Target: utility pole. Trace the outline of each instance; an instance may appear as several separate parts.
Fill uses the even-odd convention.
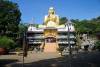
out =
[[[71,62],[72,54],[70,41],[70,33],[69,22],[67,22],[68,32],[68,40],[69,52],[69,67],[71,67]]]
[[[67,24],[68,28],[68,41],[69,51],[69,55],[71,55],[72,54],[70,41],[70,32],[69,23]]]
[[[26,32],[24,32],[23,37],[23,60],[22,67],[24,67],[24,60],[25,62],[24,58],[28,56],[27,55],[28,46],[26,42]]]

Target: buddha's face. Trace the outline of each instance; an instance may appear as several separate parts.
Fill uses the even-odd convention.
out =
[[[55,10],[54,12],[54,8],[50,7],[52,8],[49,8],[49,14],[54,14]]]

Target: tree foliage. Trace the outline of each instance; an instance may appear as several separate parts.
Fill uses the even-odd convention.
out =
[[[64,24],[69,20],[65,17],[61,17],[60,20],[59,24],[62,25],[60,24]]]
[[[16,44],[15,43],[13,40],[7,37],[3,36],[4,37],[0,37],[0,47],[10,49],[14,48]]]
[[[95,43],[96,49],[99,49],[100,52],[100,40],[99,40]]]
[[[99,17],[91,19],[92,20],[83,20],[75,19],[77,20],[73,19],[71,21],[75,24],[75,28],[77,32],[81,33],[90,32],[91,33],[100,32],[100,15]]]
[[[27,27],[28,25],[24,23],[20,23],[19,26],[19,33],[23,33],[27,31]]]
[[[20,20],[21,14],[17,4],[7,0],[0,0],[0,33],[3,33],[4,34],[10,31],[11,32],[17,32],[18,30],[18,25],[21,19]]]

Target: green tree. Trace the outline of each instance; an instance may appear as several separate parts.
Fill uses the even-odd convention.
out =
[[[100,16],[98,16],[97,19],[100,23]]]
[[[19,9],[17,4],[7,0],[0,0],[0,33],[5,34],[10,31],[10,32],[14,33],[18,31],[18,23],[19,25],[21,18],[20,20],[21,14],[21,13]]]
[[[89,32],[93,33],[95,31],[96,27],[96,26],[93,21],[94,21],[94,19],[91,23],[90,20],[80,20],[82,21],[76,20],[71,20],[74,22],[76,31],[78,31],[80,33],[84,33]]]
[[[95,43],[96,49],[98,49],[100,52],[100,40],[99,40]]]
[[[90,24],[91,22],[95,27],[96,28],[92,31],[96,32],[100,32],[100,16],[96,17],[98,18],[94,18],[90,20]]]
[[[75,27],[75,30],[78,32],[80,28],[79,25],[80,25],[79,21],[80,23],[79,19],[71,19],[71,23],[72,21]]]
[[[97,26],[96,27],[95,32],[100,32],[100,23],[99,23],[95,25]]]
[[[80,22],[79,19],[71,19],[71,22],[76,23]]]
[[[69,20],[65,17],[61,17],[60,20],[59,24],[62,25],[60,24],[64,24]]]
[[[5,36],[0,36],[0,47],[4,48],[11,49],[15,48],[15,44],[16,45],[14,41],[11,39]]]
[[[27,31],[27,27],[28,25],[24,23],[20,23],[19,26],[19,33],[22,33]]]

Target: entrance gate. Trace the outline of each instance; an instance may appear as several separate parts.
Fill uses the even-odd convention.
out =
[[[53,28],[48,28],[44,29],[45,44],[44,42],[45,45],[44,48],[44,52],[57,52],[58,45],[57,42],[57,29]]]

